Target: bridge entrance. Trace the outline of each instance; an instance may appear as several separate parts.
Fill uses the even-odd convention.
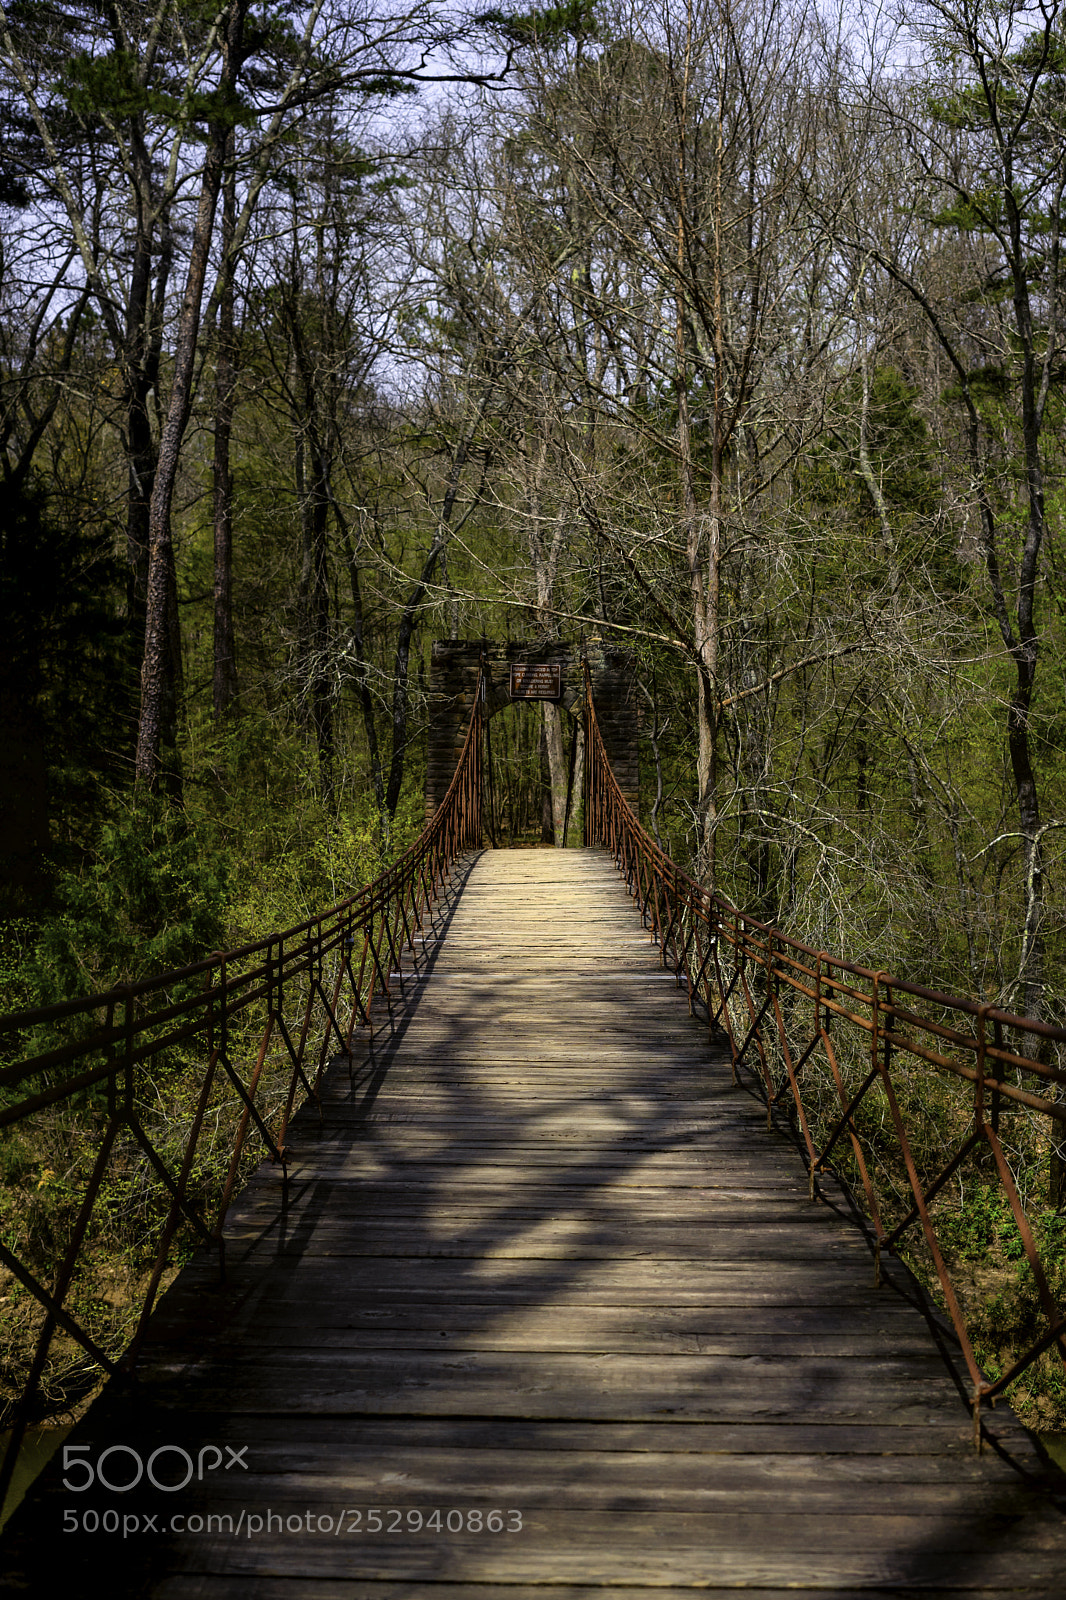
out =
[[[588,662],[600,728],[622,793],[636,810],[639,790],[639,733],[635,659],[632,652],[595,638],[583,641],[434,641],[431,655],[425,816],[431,817],[447,793],[465,739],[482,664],[486,673],[485,828],[494,845],[533,836],[560,845],[575,842],[573,825],[580,808],[583,761],[584,660]],[[521,715],[521,706],[533,707],[537,719]]]

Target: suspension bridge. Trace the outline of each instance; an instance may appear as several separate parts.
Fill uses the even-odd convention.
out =
[[[112,1592],[161,1596],[488,1600],[713,1593],[1063,1597],[1066,1549],[1061,1479],[1000,1397],[1066,1335],[1043,1254],[1003,1152],[1013,1118],[1060,1120],[1062,1032],[830,958],[744,916],[685,877],[643,832],[617,786],[586,697],[583,850],[485,850],[481,822],[484,695],[478,692],[450,788],[418,844],[377,882],[319,919],[157,980],[8,1024],[48,1047],[2,1070],[0,1124],[94,1111],[94,1135],[51,1279],[10,1229],[0,1263],[37,1315],[36,1343],[18,1395],[13,1443],[39,1412],[56,1363],[71,1353],[110,1380],[12,1518],[0,1544],[7,1590],[33,1593],[106,1575]],[[1040,1327],[1000,1374],[986,1375],[973,1352],[970,1308],[939,1241],[940,1204],[971,1161],[998,1180],[1036,1283]],[[138,1317],[119,1354],[104,1347],[86,1290],[96,1228],[136,1158],[156,1193]],[[179,1137],[162,1146],[147,1087],[173,1061],[199,1060]],[[958,1101],[932,1165],[914,1136],[916,1078]],[[922,1255],[936,1298],[920,1289],[896,1249]],[[164,1294],[181,1240],[200,1241]]]

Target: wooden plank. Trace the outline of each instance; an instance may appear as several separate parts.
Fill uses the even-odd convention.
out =
[[[924,1359],[861,1361],[795,1358],[776,1371],[768,1357],[660,1356],[653,1365],[635,1357],[460,1351],[433,1357],[419,1349],[400,1352],[274,1351],[266,1368],[254,1348],[243,1358],[219,1352],[208,1362],[163,1359],[153,1351],[143,1370],[158,1405],[181,1411],[188,1405],[188,1385],[194,1382],[205,1406],[243,1412],[314,1416],[342,1411],[350,1415],[397,1415],[410,1413],[414,1399],[421,1414],[438,1416],[501,1415],[528,1418],[565,1417],[637,1421],[673,1416],[721,1420],[793,1416],[798,1408],[811,1420],[872,1421],[889,1413],[901,1421],[922,1422],[942,1411],[954,1412],[959,1398],[947,1388],[935,1352]]]
[[[341,1578],[304,1580],[299,1575],[277,1578],[266,1575],[219,1577],[202,1574],[185,1574],[166,1579],[155,1592],[161,1600],[393,1600],[404,1591],[391,1584]],[[457,1583],[448,1585],[448,1600],[550,1600],[604,1600],[607,1593],[601,1585],[553,1584],[549,1591],[541,1584],[475,1584]],[[692,1588],[658,1584],[651,1590],[645,1585],[613,1584],[608,1593],[613,1600],[683,1600],[691,1600]],[[881,1596],[922,1600],[922,1596],[949,1594],[952,1590],[910,1586],[877,1590]],[[797,1590],[762,1587],[743,1591],[752,1600],[795,1600]],[[821,1591],[829,1600],[869,1600],[870,1588],[835,1587]],[[736,1586],[724,1588],[711,1584],[698,1591],[707,1600],[736,1600]],[[1014,1590],[965,1588],[968,1600],[1002,1600],[1003,1595]],[[1026,1590],[1044,1600],[1061,1600],[1061,1587]]]
[[[361,1581],[417,1586],[416,1594],[438,1583],[449,1594],[454,1583],[543,1584],[546,1567],[553,1575],[551,1586],[582,1583],[610,1590],[615,1585],[668,1586],[796,1589],[795,1574],[803,1572],[809,1591],[834,1593],[852,1586],[881,1594],[888,1588],[946,1589],[956,1594],[996,1586],[1010,1593],[1061,1593],[1061,1566],[1054,1528],[1011,1518],[954,1516],[810,1517],[769,1512],[746,1517],[656,1512],[652,1515],[552,1511],[523,1513],[521,1529],[510,1537],[474,1532],[358,1536],[354,1514],[370,1508],[346,1507],[342,1499],[311,1515],[311,1533],[306,1531],[307,1507],[296,1503],[264,1504],[259,1512],[215,1513],[216,1519],[232,1517],[231,1528],[210,1541],[193,1534],[173,1539],[168,1553],[176,1569],[240,1575],[350,1580],[354,1568]],[[464,1513],[481,1508],[444,1507],[437,1510]],[[335,1535],[338,1517],[345,1536]]]
[[[724,1497],[757,1515],[765,1496],[784,1490],[819,1492],[882,1492],[887,1485],[932,1486],[953,1499],[973,1485],[1024,1494],[1024,1485],[1005,1463],[975,1455],[962,1432],[894,1429],[889,1431],[814,1424],[807,1430],[772,1425],[656,1424],[543,1424],[423,1420],[366,1419],[357,1423],[323,1420],[312,1437],[275,1419],[263,1418],[246,1458],[252,1477],[228,1473],[219,1482],[239,1494],[241,1485],[273,1478],[337,1476],[376,1495],[383,1487],[463,1492],[493,1487],[533,1494],[546,1503],[561,1491],[596,1504],[616,1490],[639,1496],[668,1496],[678,1508],[710,1496]],[[137,1431],[141,1442],[177,1439],[194,1443],[199,1436],[155,1418],[155,1432]],[[239,1438],[238,1418],[211,1418],[212,1437],[232,1442]],[[650,1440],[663,1448],[641,1448]]]
[[[903,1318],[899,1329],[889,1330],[879,1323],[860,1329],[834,1319],[813,1331],[792,1330],[766,1329],[761,1322],[723,1330],[637,1322],[633,1314],[584,1306],[559,1308],[533,1317],[521,1306],[511,1318],[478,1322],[478,1307],[449,1306],[442,1311],[431,1303],[355,1309],[338,1294],[334,1308],[320,1306],[315,1324],[309,1328],[299,1300],[262,1305],[230,1323],[230,1339],[214,1347],[225,1354],[242,1345],[253,1327],[257,1350],[264,1351],[305,1348],[311,1341],[318,1350],[348,1350],[355,1342],[365,1349],[424,1350],[446,1339],[448,1350],[576,1354],[602,1351],[605,1347],[620,1355],[706,1354],[716,1356],[801,1356],[835,1360],[853,1357],[868,1359],[883,1352],[887,1335],[896,1354],[924,1354],[928,1349],[928,1331]],[[171,1319],[163,1324],[170,1335],[183,1329],[187,1337],[199,1328],[210,1332],[214,1321],[206,1310],[192,1307],[179,1323]]]

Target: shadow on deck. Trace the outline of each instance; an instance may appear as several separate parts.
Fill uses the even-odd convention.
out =
[[[373,1042],[329,1070],[321,1120],[307,1107],[293,1126],[291,1180],[264,1166],[230,1215],[226,1284],[206,1256],[194,1258],[158,1307],[134,1399],[105,1392],[14,1519],[5,1540],[7,1590],[36,1593],[104,1577],[112,1594],[387,1600],[434,1594],[488,1600],[750,1591],[758,1594],[1064,1596],[1066,1522],[1041,1486],[1044,1466],[1023,1429],[1002,1407],[990,1421],[1001,1453],[973,1454],[969,1418],[902,1271],[875,1291],[868,1248],[842,1203],[810,1202],[797,1156],[731,1076],[663,971],[608,860],[596,852],[499,851],[466,862],[391,1014],[380,1006]]]

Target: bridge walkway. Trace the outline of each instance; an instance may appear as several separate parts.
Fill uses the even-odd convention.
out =
[[[278,1170],[263,1167],[231,1214],[228,1283],[219,1290],[210,1259],[192,1261],[158,1309],[135,1408],[105,1394],[75,1435],[94,1464],[109,1445],[206,1451],[204,1478],[175,1493],[69,1494],[51,1472],[21,1520],[10,1581],[32,1587],[67,1551],[71,1574],[110,1572],[113,1593],[150,1593],[164,1600],[535,1600],[731,1593],[857,1595],[1066,1595],[1066,1521],[1009,1463],[1040,1470],[1027,1435],[1002,1407],[992,1418],[1004,1453],[973,1454],[968,1416],[924,1318],[895,1283],[875,1290],[870,1252],[842,1204],[810,1200],[799,1157],[732,1077],[660,964],[610,861],[597,851],[490,851],[464,863],[390,1018],[381,1007],[373,1047],[331,1068],[321,1124],[308,1108],[295,1123],[289,1200],[282,1211]],[[62,1514],[91,1505],[160,1519],[147,1537],[61,1536]]]

